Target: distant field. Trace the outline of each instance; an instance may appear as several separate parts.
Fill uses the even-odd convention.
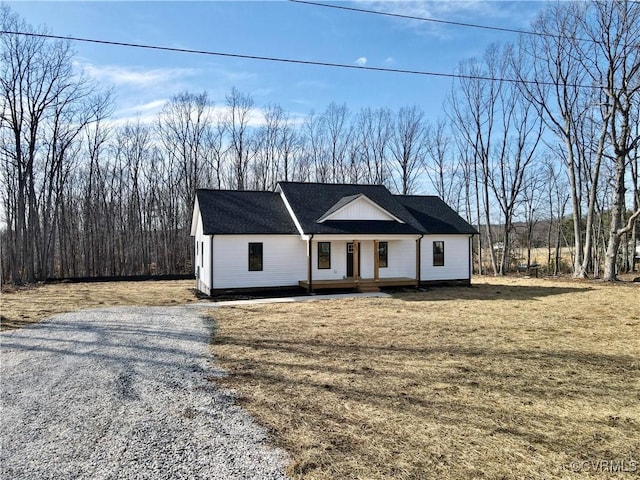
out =
[[[567,247],[563,247],[560,251],[560,261],[561,273],[570,273],[572,268],[572,262],[573,264],[571,249]],[[548,264],[547,259],[548,252],[546,247],[544,248],[534,248],[531,252],[531,263],[533,264],[538,263],[545,271]],[[525,249],[515,248],[513,252],[515,259],[518,264],[527,264],[527,250]],[[489,251],[483,249],[483,263],[487,271],[492,271],[490,262]],[[551,261],[554,261],[555,250],[552,248],[552,254]]]
[[[534,248],[531,252],[531,259],[532,263],[538,263],[542,265],[547,265],[547,258],[548,252],[547,248]],[[560,249],[560,257],[563,261],[567,262],[568,266],[572,264],[572,256],[571,249],[564,247]],[[526,249],[516,249],[514,253],[517,255],[526,263],[527,253]],[[552,255],[551,259],[554,260],[555,251],[553,248],[551,254]]]
[[[241,404],[270,430],[273,440],[291,454],[290,475],[300,479],[472,479],[637,478],[640,467],[640,284],[513,278],[474,278],[474,287],[435,288],[426,292],[396,294],[392,299],[356,299],[298,304],[256,305],[217,309],[211,312],[217,329],[212,341],[213,354],[230,375],[222,382],[237,391]],[[603,462],[615,462],[622,471],[612,474]]]
[[[10,293],[3,292],[0,298],[1,307],[0,312],[2,317],[0,325],[1,329],[15,328],[47,318],[55,314],[96,307],[126,305],[171,305],[182,304],[197,300],[193,290],[194,282],[190,280],[174,281],[115,282],[99,283],[62,283],[41,285],[28,288],[18,289]]]

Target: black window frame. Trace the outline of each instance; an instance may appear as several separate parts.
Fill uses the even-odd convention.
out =
[[[248,242],[248,271],[263,271],[264,264],[263,251],[263,242]],[[251,250],[258,249],[254,251]]]
[[[318,242],[317,247],[317,269],[331,269],[331,242]],[[328,259],[328,263],[324,266],[321,266],[321,259]],[[323,252],[321,246],[327,246],[329,251]]]
[[[388,257],[389,249],[388,242],[386,241],[382,241],[378,242],[378,267],[381,268],[387,268],[388,266]],[[382,248],[383,244],[384,246],[384,255],[381,255],[383,249]],[[383,257],[384,259],[384,265],[383,262]]]
[[[445,266],[445,241],[433,241],[433,266]],[[441,246],[441,248],[438,247]]]

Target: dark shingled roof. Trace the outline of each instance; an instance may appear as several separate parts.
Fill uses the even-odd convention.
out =
[[[279,185],[303,229],[306,234],[362,234],[366,233],[379,234],[417,234],[422,233],[423,227],[383,185],[330,184],[287,182],[280,182]],[[337,203],[341,201],[346,203],[343,197],[350,197],[363,194],[396,217],[404,221],[404,225],[394,221],[342,221],[336,220],[317,223],[320,218]]]
[[[433,234],[478,234],[477,230],[462,218],[441,199],[436,196],[395,195],[398,200],[408,211],[412,216],[418,220],[423,227],[426,233]]]
[[[299,234],[297,229],[283,202],[279,193],[260,191],[239,191],[198,189],[196,193],[203,222],[204,235],[227,234]]]
[[[306,234],[477,234],[476,230],[437,196],[413,196],[393,195],[382,185],[333,184],[280,182],[279,185]],[[260,191],[242,191],[201,189],[196,192],[202,218],[204,235],[227,234],[295,234],[299,233],[279,193]],[[405,223],[390,221],[327,220],[322,223],[316,221],[328,211],[337,209],[336,204],[343,205],[362,193],[371,200]]]

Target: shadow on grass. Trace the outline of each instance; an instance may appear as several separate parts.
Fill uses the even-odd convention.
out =
[[[24,327],[41,321],[41,319],[29,319],[29,320],[11,319],[4,316],[0,316],[0,331],[4,331],[16,329]]]
[[[489,372],[489,366],[498,362],[510,366],[502,371],[491,370],[492,378],[511,378],[523,388],[533,387],[533,383],[516,381],[518,368],[526,367],[543,387],[539,394],[553,385],[573,385],[574,392],[589,391],[593,385],[579,383],[574,376],[579,371],[586,368],[603,381],[611,376],[640,373],[640,366],[635,357],[629,355],[597,354],[577,351],[530,349],[517,348],[510,350],[450,345],[437,345],[418,348],[413,347],[346,344],[313,340],[305,342],[281,339],[250,339],[225,336],[214,335],[210,344],[232,346],[239,351],[247,349],[269,355],[254,360],[243,359],[242,368],[259,369],[269,365],[296,369],[308,369],[332,375],[359,373],[350,362],[355,358],[384,358],[386,364],[401,366],[408,359],[415,361],[434,362],[445,359],[453,359],[457,362],[456,375],[440,380],[449,381]],[[326,358],[349,359],[338,366],[331,366],[324,362]],[[292,358],[305,360],[298,364],[267,360],[273,359]],[[412,378],[412,374],[399,371],[392,376]],[[564,379],[553,377],[553,370],[559,370]],[[374,368],[365,368],[365,372],[374,373]],[[629,389],[626,385],[620,393],[628,393]],[[552,378],[550,385],[546,385],[546,377]]]
[[[406,301],[439,301],[462,300],[511,300],[515,301],[532,300],[543,297],[575,293],[586,293],[594,289],[590,287],[543,286],[504,285],[496,284],[476,284],[470,286],[448,287],[436,287],[423,291],[402,291],[390,292],[394,298]]]
[[[281,445],[294,452],[293,472],[302,475],[317,470],[337,477],[350,475],[349,467],[354,461],[376,478],[383,474],[393,478],[394,463],[404,464],[406,478],[420,478],[424,470],[443,473],[442,478],[476,478],[475,465],[486,462],[485,449],[497,456],[488,468],[488,477],[503,478],[495,468],[506,462],[518,473],[536,471],[546,478],[557,478],[554,468],[560,468],[562,458],[577,458],[581,455],[605,458],[613,450],[617,455],[634,454],[633,447],[620,447],[640,432],[635,420],[618,416],[618,405],[635,401],[638,391],[632,384],[640,369],[634,356],[597,354],[548,348],[542,350],[473,348],[457,345],[435,345],[418,348],[368,345],[364,343],[340,344],[329,341],[247,338],[243,336],[213,336],[214,353],[231,374],[226,380],[243,392],[241,403],[254,412],[267,412],[263,419]],[[552,454],[555,464],[547,460],[537,468],[529,463],[531,454],[543,458]],[[520,464],[499,453],[504,449],[517,452],[523,459]],[[297,436],[311,443],[311,447],[301,447]],[[314,449],[328,452],[327,456],[314,457]],[[447,457],[430,458],[445,450]],[[229,350],[218,351],[215,345],[228,346]],[[598,405],[593,411],[584,409],[584,405]],[[447,460],[466,458],[453,463]]]

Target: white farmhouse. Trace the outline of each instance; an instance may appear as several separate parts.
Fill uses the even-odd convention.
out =
[[[193,213],[191,233],[195,240],[195,263],[196,289],[208,295],[232,289],[255,289],[301,287],[311,292],[323,289],[353,288],[362,291],[374,291],[383,286],[414,286],[436,282],[471,282],[471,238],[477,231],[440,199],[434,196],[393,195],[382,185],[369,185],[279,182],[275,192],[214,190],[197,190]]]

